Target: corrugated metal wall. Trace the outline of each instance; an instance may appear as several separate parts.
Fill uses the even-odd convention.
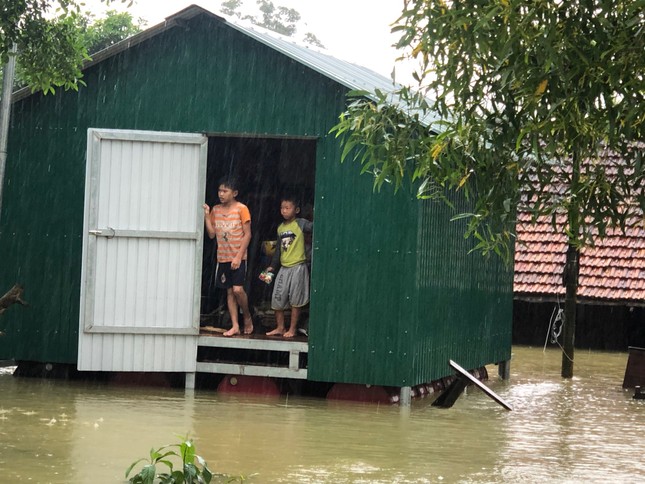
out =
[[[467,254],[473,244],[464,238],[465,222],[449,222],[454,213],[441,203],[417,200],[413,193],[404,189],[394,195],[388,186],[379,194],[373,194],[369,175],[356,179],[357,166],[349,164],[335,166],[318,174],[316,213],[332,212],[336,216],[317,223],[312,286],[312,322],[310,329],[310,354],[309,379],[400,386],[414,385],[452,374],[447,361],[453,359],[468,368],[510,359],[512,308],[512,264],[506,267],[497,256],[485,258],[479,253]],[[464,202],[457,199],[453,202],[462,210],[466,208]]]
[[[194,132],[237,132],[320,136],[317,156],[314,249],[310,327],[309,379],[408,386],[448,372],[445,357],[464,344],[463,335],[476,331],[489,335],[487,343],[474,346],[459,363],[492,362],[510,356],[510,295],[501,290],[500,299],[487,300],[491,291],[474,282],[480,269],[497,282],[506,280],[496,261],[490,268],[457,250],[463,238],[459,229],[404,189],[394,196],[388,188],[375,196],[370,176],[359,176],[359,167],[351,163],[340,164],[338,140],[327,135],[345,104],[346,88],[214,21],[194,20],[186,31],[175,29],[105,61],[86,72],[87,88],[50,97],[35,95],[15,105],[0,241],[0,252],[11,256],[0,276],[0,287],[9,287],[17,279],[25,284],[31,309],[12,308],[11,323],[16,330],[0,342],[0,357],[74,362],[76,358],[85,132],[87,127],[118,128]],[[426,287],[425,280],[435,273],[441,287]],[[473,284],[455,291],[458,280],[467,278]],[[30,215],[45,208],[46,220],[35,220]],[[461,265],[447,270],[446,264],[456,261]],[[430,251],[431,244],[446,245]],[[488,314],[484,319],[473,315]]]
[[[373,194],[371,176],[356,177],[361,168],[352,163],[341,164],[333,163],[317,173],[315,243],[313,255],[309,378],[316,380],[401,385],[412,361],[410,334],[416,317],[416,290],[411,285],[416,257],[416,198],[403,190],[394,196],[388,186],[379,194]],[[332,217],[318,218],[319,213],[331,213]]]
[[[451,373],[447,360],[452,359],[465,368],[475,368],[488,364],[510,359],[512,308],[512,262],[506,266],[497,255],[484,256],[479,252],[469,253],[473,246],[473,241],[464,239],[466,221],[447,222],[453,213],[446,207],[437,203],[425,201],[419,205],[418,254],[415,283],[418,290],[418,321],[413,338],[413,360],[411,370],[414,383],[431,381]],[[468,212],[467,204],[457,196],[452,198],[458,212]]]

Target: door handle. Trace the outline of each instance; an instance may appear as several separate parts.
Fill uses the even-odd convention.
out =
[[[101,236],[109,238],[113,238],[116,234],[116,230],[110,227],[107,227],[107,234],[106,232],[105,234],[103,230],[97,229],[89,230],[89,235]]]

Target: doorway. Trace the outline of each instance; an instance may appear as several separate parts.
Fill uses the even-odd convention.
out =
[[[217,192],[220,180],[225,177],[233,177],[238,181],[239,187],[237,200],[247,205],[251,214],[252,238],[248,249],[247,272],[245,288],[256,328],[256,334],[261,334],[274,323],[273,314],[270,308],[272,285],[267,285],[259,279],[259,275],[270,263],[272,246],[267,242],[276,241],[277,226],[282,222],[279,209],[281,197],[288,195],[299,199],[301,210],[299,217],[313,220],[316,152],[316,138],[265,137],[220,135],[209,135],[205,202],[211,207],[219,202]],[[225,291],[216,287],[214,274],[216,253],[216,242],[204,236],[202,283],[201,325],[225,328],[230,326]],[[304,309],[299,326],[306,327],[308,316],[308,308]],[[311,270],[311,238],[307,242],[309,264]]]

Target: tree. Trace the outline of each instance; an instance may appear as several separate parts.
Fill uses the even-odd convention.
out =
[[[3,78],[3,91],[12,91],[14,83],[13,77],[15,69],[19,79],[34,90],[40,89],[46,94],[55,92],[55,88],[60,87],[76,89],[81,83],[83,61],[89,60],[83,32],[79,27],[80,10],[81,2],[74,0],[0,0],[0,59],[10,75]],[[0,107],[0,215],[2,204],[2,197],[6,159],[6,150],[10,111],[10,96],[8,92],[3,92]],[[52,10],[59,15],[52,18]],[[113,0],[101,0],[110,4]],[[18,67],[14,69],[16,58]],[[119,0],[124,3],[128,0]]]
[[[79,42],[88,54],[85,59],[89,60],[92,54],[108,47],[141,31],[146,22],[140,18],[135,22],[130,13],[108,10],[103,18],[96,18],[89,13],[76,16],[74,21],[67,19],[74,36],[75,42]],[[19,59],[16,76],[14,83],[14,89],[26,86],[38,89],[39,84],[31,79],[34,71],[33,61],[30,57],[23,55]],[[37,57],[42,57],[44,53],[40,52]],[[75,78],[80,80],[77,73]],[[61,20],[56,18],[55,23]]]
[[[81,25],[83,41],[88,53],[92,54],[104,49],[138,33],[145,27],[146,21],[142,19],[135,20],[129,12],[118,12],[114,10],[108,10],[103,18],[95,18],[91,15],[86,15],[81,18]]]
[[[254,24],[265,28],[289,37],[293,37],[297,32],[297,25],[301,18],[300,13],[294,9],[281,6],[275,6],[272,1],[264,0],[256,0],[261,16],[243,14],[239,11],[243,6],[243,0],[228,0],[221,3],[222,13],[234,17],[250,21]],[[304,42],[324,49],[324,46],[316,36],[310,32],[306,32],[303,38]]]
[[[517,208],[530,213],[533,220],[547,216],[567,236],[568,247],[564,281],[566,289],[562,377],[572,377],[579,249],[605,233],[607,227],[623,227],[631,223],[642,223],[645,200],[643,159],[645,127],[645,3],[641,0],[578,0],[565,2],[554,0],[470,0],[466,1],[406,0],[404,9],[393,30],[402,34],[398,46],[419,63],[417,91],[401,86],[391,95],[377,91],[368,99],[360,92],[334,129],[345,145],[344,157],[355,148],[354,155],[375,177],[377,187],[390,180],[397,188],[407,176],[420,182],[419,196],[445,199],[444,189],[458,190],[472,202],[472,212],[455,216],[468,218],[467,236],[475,237],[477,249],[511,255]],[[607,150],[620,154],[626,162],[608,169],[603,160]]]
[[[7,61],[13,45],[17,45],[18,59],[18,74],[34,90],[40,89],[47,93],[53,93],[56,87],[60,87],[76,89],[82,76],[81,70],[84,61],[89,58],[82,34],[79,28],[81,2],[74,0],[25,0],[21,1],[1,0],[0,5],[0,57],[4,65]],[[109,4],[114,0],[102,0]]]

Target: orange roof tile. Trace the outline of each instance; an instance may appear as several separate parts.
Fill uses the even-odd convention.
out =
[[[580,255],[580,269],[578,295],[579,299],[607,300],[641,304],[645,304],[645,219],[641,215],[640,219],[632,219],[624,233],[619,229],[607,229],[606,237],[596,239],[594,246],[582,248]],[[529,213],[519,212],[516,229],[517,239],[515,253],[515,267],[514,290],[517,295],[531,297],[565,295],[565,289],[562,284],[562,273],[565,265],[567,245],[565,236],[553,228],[551,217],[541,217],[533,224]],[[565,226],[566,215],[558,214],[556,218],[558,227]]]
[[[645,227],[641,224],[631,228],[626,234],[614,233],[603,239],[599,239],[594,247],[584,247],[580,254],[579,298],[618,300],[645,303]],[[566,244],[564,236],[554,231],[549,221],[539,221],[528,230],[524,224],[517,225],[517,238],[515,266],[514,291],[519,294],[536,295],[564,295],[565,291],[562,285],[562,277],[566,256]]]

